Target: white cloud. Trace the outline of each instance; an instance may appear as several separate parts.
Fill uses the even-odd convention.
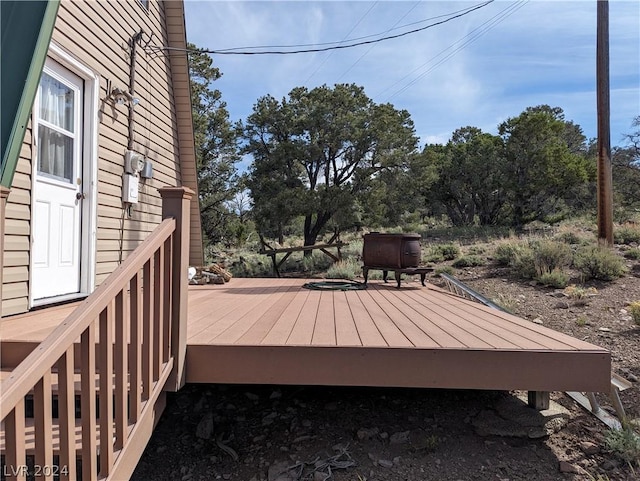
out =
[[[224,77],[217,82],[234,120],[246,118],[258,98],[266,94],[280,98],[296,86],[305,85],[311,88],[324,83],[353,82],[364,86],[368,95],[380,103],[390,98],[393,104],[410,112],[423,143],[448,140],[454,129],[471,124],[493,133],[501,121],[519,114],[524,108],[544,103],[562,107],[568,119],[581,125],[587,136],[595,137],[595,54],[596,2],[582,1],[530,1],[517,10],[518,2],[497,1],[464,17],[416,34],[367,46],[321,53],[278,56],[232,56],[214,55],[214,63],[223,71]],[[416,2],[348,2],[344,1],[306,2],[186,1],[188,39],[200,47],[215,49],[261,45],[310,44],[360,37],[388,30],[397,24],[403,25],[475,5],[479,2],[422,1],[416,7]],[[628,132],[632,118],[640,113],[640,4],[635,1],[611,1],[610,6],[610,30],[612,143],[618,142],[622,133]],[[513,13],[499,22],[501,13]]]

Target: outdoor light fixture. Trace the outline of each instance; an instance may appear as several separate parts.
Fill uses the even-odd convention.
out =
[[[122,89],[116,87],[111,91],[110,96],[113,100],[116,105],[122,105],[130,101],[133,106],[138,105],[140,101],[139,99],[134,97],[128,92]]]

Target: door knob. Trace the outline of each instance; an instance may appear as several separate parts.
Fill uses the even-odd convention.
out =
[[[82,192],[77,192],[76,195],[76,199],[79,200],[84,200],[85,198],[85,194]]]

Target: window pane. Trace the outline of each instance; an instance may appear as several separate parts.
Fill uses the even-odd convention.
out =
[[[72,183],[73,175],[73,138],[66,136],[40,124],[38,135],[38,173],[54,177]]]
[[[57,126],[72,132],[74,131],[74,91],[70,88],[47,74],[43,72],[40,84],[40,118]]]

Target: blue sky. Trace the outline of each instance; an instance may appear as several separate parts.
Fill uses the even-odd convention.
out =
[[[409,110],[422,145],[434,142],[445,143],[455,129],[470,125],[495,134],[499,123],[522,112],[526,107],[544,104],[563,108],[566,118],[580,125],[588,138],[596,138],[596,0],[556,1],[496,1],[485,7],[441,25],[400,38],[358,47],[327,52],[292,55],[214,55],[214,65],[220,68],[224,76],[213,85],[222,92],[232,120],[245,120],[259,97],[269,94],[280,99],[296,86],[316,87],[323,84],[356,83],[377,103],[390,102],[397,108]],[[293,45],[343,41],[383,33],[391,35],[428,25],[444,18],[434,18],[477,5],[483,2],[424,1],[253,1],[203,1],[185,0],[187,39],[203,49],[222,49],[268,45]],[[636,0],[610,0],[611,145],[623,145],[623,134],[631,132],[631,122],[640,112],[640,2]]]

